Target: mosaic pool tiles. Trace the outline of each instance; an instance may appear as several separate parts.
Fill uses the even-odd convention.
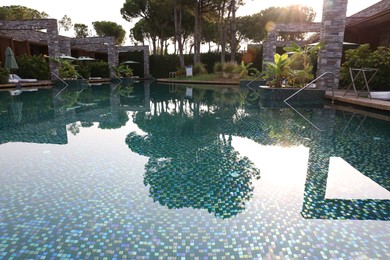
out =
[[[285,131],[286,126],[292,123],[276,116],[281,111],[273,111],[275,123],[272,129],[265,122],[268,117],[249,110],[251,120],[244,119],[233,125],[224,115],[213,115],[214,120],[197,121],[198,131],[191,134],[186,131],[197,125],[189,118],[177,117],[151,118],[141,117],[144,122],[136,124],[148,135],[136,134],[130,124],[117,129],[100,129],[95,125],[81,128],[76,136],[68,132],[66,145],[7,143],[0,146],[0,259],[252,259],[390,259],[390,221],[374,220],[389,212],[385,207],[382,213],[369,214],[371,220],[352,220],[326,204],[322,204],[325,181],[324,169],[327,156],[335,151],[352,156],[327,142],[317,143],[312,136],[305,136],[299,141],[311,148],[310,172],[305,181],[290,190],[279,190],[277,180],[264,184],[268,177],[248,159],[239,155],[230,145],[228,130],[259,142],[265,139],[267,144],[286,143],[294,139],[294,132]],[[385,174],[367,173],[380,182]],[[307,216],[303,216],[303,205],[308,206]],[[139,120],[138,116],[129,115],[130,120]],[[371,201],[374,211],[377,201]],[[383,154],[389,152],[380,147]],[[382,185],[387,187],[386,181],[381,181]],[[380,136],[385,141],[386,133]],[[284,131],[281,136],[277,129]],[[15,131],[14,141],[18,138]],[[50,120],[47,127],[53,124]]]

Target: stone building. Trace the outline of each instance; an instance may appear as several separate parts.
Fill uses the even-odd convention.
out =
[[[374,48],[381,46],[388,46],[390,41],[390,0],[383,0],[349,17],[346,17],[347,4],[348,0],[324,0],[323,9],[323,15],[321,23],[297,24],[278,24],[273,31],[268,32],[267,38],[264,43],[263,58],[263,62],[272,62],[277,47],[286,46],[288,42],[278,42],[278,34],[285,32],[310,32],[317,33],[317,36],[311,39],[315,41],[323,41],[324,47],[319,54],[319,58],[317,76],[327,72],[333,73],[334,77],[326,76],[324,80],[319,83],[321,88],[338,87],[343,48],[343,41],[358,43],[359,44],[368,43]]]
[[[5,56],[5,49],[10,46],[16,57],[24,54],[32,56],[35,55],[43,55],[51,57],[58,57],[62,54],[75,57],[86,56],[108,62],[112,76],[114,73],[113,68],[118,65],[118,46],[115,46],[115,37],[97,37],[75,38],[67,37],[58,35],[57,25],[57,21],[53,19],[37,19],[33,20],[5,21],[0,21],[0,61],[4,64]],[[148,46],[120,46],[120,50],[124,48],[129,51],[134,50],[144,52],[144,77],[149,77],[149,50]],[[54,62],[50,62],[51,72],[58,74],[58,65]]]

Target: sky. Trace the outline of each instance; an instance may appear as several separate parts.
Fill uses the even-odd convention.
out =
[[[92,24],[93,21],[111,21],[121,25],[126,30],[126,45],[130,45],[129,37],[129,31],[132,27],[132,23],[126,21],[121,17],[120,10],[123,6],[125,0],[96,1],[97,0],[68,0],[62,1],[54,0],[50,1],[46,0],[1,0],[0,6],[17,5],[25,6],[48,14],[50,18],[54,18],[59,20],[65,15],[71,18],[72,23],[82,23],[88,25],[89,29],[93,29]],[[295,4],[299,4],[313,8],[317,13],[316,22],[321,21],[323,0],[274,0],[270,1],[262,0],[244,0],[245,5],[238,10],[237,15],[240,16],[253,14],[272,6],[287,6]],[[348,4],[347,17],[366,8],[380,1],[381,0],[349,0]],[[60,35],[70,36],[74,36],[73,30],[68,32],[60,31]]]

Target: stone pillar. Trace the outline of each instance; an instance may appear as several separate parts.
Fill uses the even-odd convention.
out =
[[[64,38],[60,38],[59,45],[60,45],[59,49],[60,47],[60,53],[66,55],[71,56],[71,39],[69,39],[62,37]]]
[[[143,51],[144,67],[144,78],[148,78],[150,77],[149,60],[149,47],[147,46]]]
[[[49,19],[51,20],[47,20],[46,26],[47,30],[48,40],[48,53],[49,57],[58,57],[60,54],[59,39],[57,25],[57,21],[54,19]],[[57,77],[53,75],[53,73],[58,76],[59,74],[59,65],[56,61],[50,60],[50,72],[51,72],[50,76],[51,80],[57,80]]]
[[[118,52],[117,48],[115,44],[115,39],[114,42],[109,42],[107,47],[108,63],[110,71],[110,78],[114,78],[115,73],[115,69],[114,68],[118,66]]]
[[[317,76],[318,76],[326,72],[331,72],[336,76],[328,75],[318,82],[321,89],[332,88],[332,87],[337,88],[339,87],[341,60],[343,47],[344,36],[346,21],[346,15],[348,0],[324,0],[323,5],[323,9],[322,26],[320,36],[320,40],[324,45],[323,49],[320,51],[319,56],[318,69]]]
[[[277,42],[277,37],[278,33],[277,32],[273,30],[268,32],[266,40],[264,41],[263,48],[263,69],[266,68],[265,63],[268,62],[274,62],[274,56],[276,52]]]

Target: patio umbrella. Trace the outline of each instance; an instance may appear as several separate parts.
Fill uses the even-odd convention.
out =
[[[80,57],[78,57],[77,60],[80,61],[95,61],[96,59],[90,57],[82,56]]]
[[[139,62],[134,61],[130,60],[124,62],[121,64],[138,64]]]
[[[343,42],[343,46],[356,46],[360,44],[349,42]],[[314,46],[319,44],[319,42],[316,42],[314,43],[313,43],[307,45]]]
[[[63,54],[62,53],[59,57],[60,59],[71,60],[76,60],[76,58],[74,57]]]
[[[13,69],[17,69],[19,68],[15,59],[14,54],[11,48],[9,47],[7,47],[5,51],[5,62],[4,67],[10,70],[11,71]]]

